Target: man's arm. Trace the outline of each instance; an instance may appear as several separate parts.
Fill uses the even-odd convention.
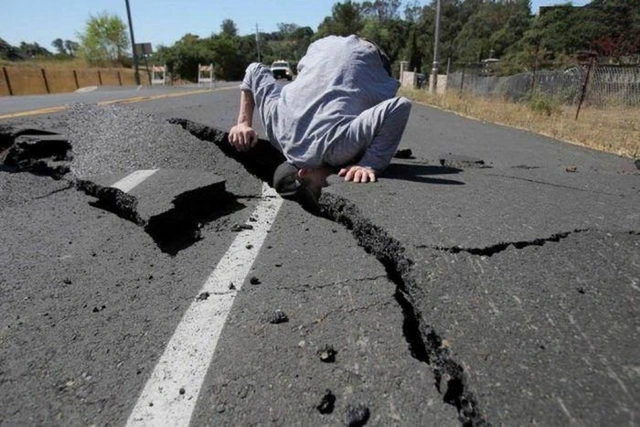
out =
[[[351,123],[346,136],[334,149],[330,160],[332,164],[347,164],[338,174],[347,181],[360,182],[375,182],[377,177],[389,164],[396,151],[408,119],[411,107],[410,102],[404,98],[391,98],[363,112]],[[353,155],[357,153],[362,154],[359,160]]]
[[[240,109],[237,124],[230,129],[229,136],[229,142],[239,151],[247,151],[254,147],[258,140],[257,134],[252,127],[252,122],[255,105],[254,97],[251,91],[247,90],[242,90],[240,100]]]

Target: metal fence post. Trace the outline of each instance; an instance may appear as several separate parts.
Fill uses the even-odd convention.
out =
[[[43,68],[42,67],[41,71],[43,79],[47,93],[50,94],[50,90],[46,75],[45,69]]]
[[[102,81],[101,72],[102,71],[98,70],[98,75],[99,85],[101,86],[103,85]]]
[[[76,70],[73,70],[73,74],[76,87],[76,89],[78,89],[80,88],[78,79],[77,72]]]
[[[120,70],[118,70],[117,73],[119,84],[121,87],[122,85],[122,80]]]
[[[6,67],[2,67],[4,76],[10,96],[13,96],[13,91],[10,82],[8,74]]]
[[[579,115],[580,110],[585,96],[586,90],[589,80],[590,73],[594,63],[594,59],[593,56],[590,60],[586,75],[582,87],[581,94],[576,113],[575,120],[577,120]]]
[[[534,63],[534,66],[532,72],[532,76],[530,92],[530,98],[532,98],[534,94],[536,78],[537,64],[537,56]]]
[[[461,82],[460,83],[459,96],[463,95],[462,94],[464,82],[464,77],[465,75],[466,63],[462,68]]]

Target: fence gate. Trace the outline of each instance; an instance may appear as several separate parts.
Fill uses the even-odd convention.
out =
[[[165,85],[166,83],[166,65],[162,65],[164,66],[152,66],[151,84],[154,85]]]
[[[208,84],[213,89],[216,85],[214,74],[214,69],[213,64],[204,65],[198,64],[198,85],[203,85]]]

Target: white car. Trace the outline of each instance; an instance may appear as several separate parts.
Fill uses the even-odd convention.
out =
[[[270,68],[273,75],[275,79],[285,78],[290,81],[291,81],[293,77],[293,73],[288,62],[283,60],[279,60],[272,63]]]

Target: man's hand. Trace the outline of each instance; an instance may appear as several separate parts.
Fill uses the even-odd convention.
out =
[[[255,146],[258,140],[257,133],[249,125],[242,123],[232,127],[229,133],[229,142],[239,151],[245,152],[249,150]]]
[[[356,183],[360,183],[375,182],[376,178],[375,170],[371,168],[357,165],[353,165],[341,169],[338,174],[340,177],[344,177],[344,181],[352,181]]]

